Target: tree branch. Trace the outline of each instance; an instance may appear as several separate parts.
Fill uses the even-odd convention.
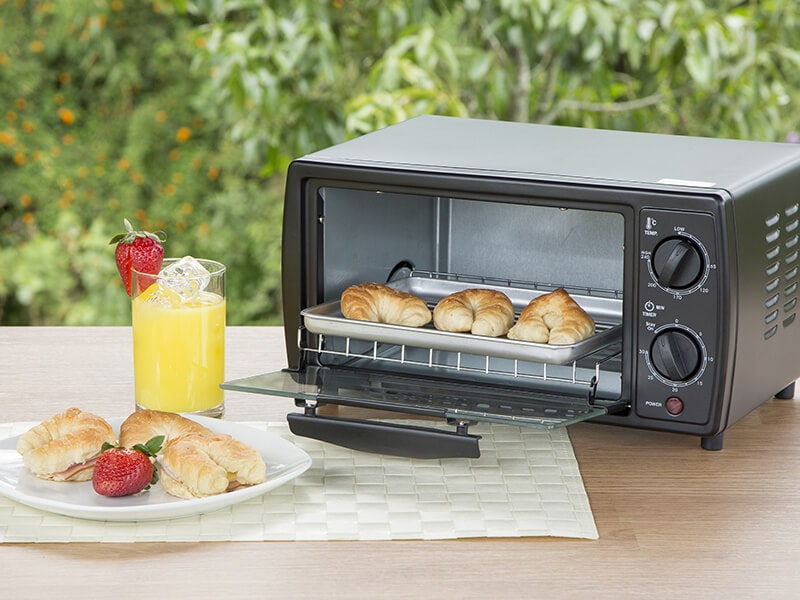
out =
[[[555,95],[555,83],[561,70],[561,60],[555,56],[553,52],[549,51],[542,61],[546,74],[545,81],[541,91],[537,105],[534,122],[542,122],[542,120],[547,113],[547,107],[552,105]]]
[[[575,109],[586,110],[594,112],[604,112],[608,113],[617,112],[624,112],[643,108],[657,104],[666,98],[664,94],[655,94],[650,96],[632,100],[610,103],[582,102],[570,100],[562,100],[560,103],[564,109]]]
[[[554,108],[541,118],[541,123],[551,123],[555,121],[563,110],[573,110],[603,113],[620,113],[645,108],[656,105],[664,100],[670,95],[674,96],[678,94],[657,93],[644,97],[626,101],[614,102],[585,102],[568,99],[563,99],[557,102]]]
[[[515,80],[510,99],[509,108],[510,117],[512,121],[529,122],[530,112],[531,76],[530,62],[524,48],[517,44],[513,49],[513,61],[515,72]]]

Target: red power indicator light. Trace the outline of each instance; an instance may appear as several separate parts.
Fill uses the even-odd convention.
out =
[[[679,398],[674,396],[668,398],[665,403],[666,410],[672,415],[677,415],[681,414],[684,408],[684,402]]]

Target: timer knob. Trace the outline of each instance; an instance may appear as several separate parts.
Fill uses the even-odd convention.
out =
[[[664,288],[679,289],[687,289],[699,280],[703,271],[703,260],[701,252],[695,243],[687,239],[679,237],[672,237],[665,240],[655,248],[652,258],[652,265],[659,285]]]
[[[669,329],[658,334],[653,341],[650,352],[654,368],[662,376],[670,381],[679,382],[688,381],[696,374],[701,365],[701,351],[691,334],[678,329]]]

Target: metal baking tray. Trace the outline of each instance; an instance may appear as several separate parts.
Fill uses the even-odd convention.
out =
[[[571,363],[621,340],[621,301],[616,299],[569,293],[596,322],[597,334],[571,345],[554,345],[491,337],[437,330],[432,323],[420,328],[348,319],[342,315],[339,301],[328,302],[301,311],[306,329],[315,334],[345,337],[376,342],[494,357],[562,365]],[[390,283],[391,287],[417,295],[432,306],[443,297],[466,288],[485,287],[500,290],[509,296],[517,314],[535,297],[548,292],[418,277],[410,277]]]

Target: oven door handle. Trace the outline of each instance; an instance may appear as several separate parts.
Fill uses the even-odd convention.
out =
[[[315,439],[360,451],[413,458],[431,459],[440,458],[476,458],[480,456],[479,441],[482,436],[470,434],[444,431],[432,428],[359,419],[307,415],[298,413],[289,413],[287,419],[290,429],[294,434]]]

